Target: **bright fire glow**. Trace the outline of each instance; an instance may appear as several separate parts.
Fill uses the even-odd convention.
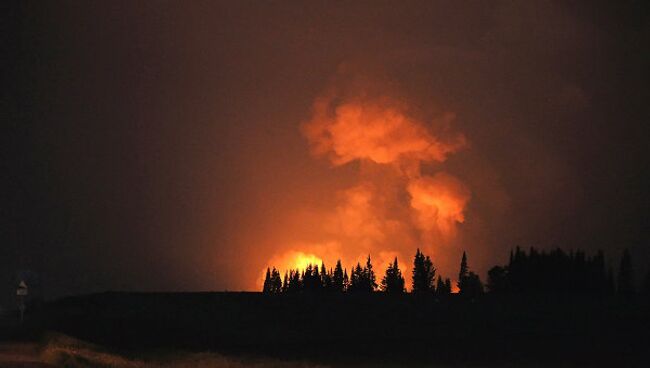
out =
[[[452,259],[443,259],[456,236],[458,224],[465,222],[465,211],[471,196],[469,188],[458,178],[445,171],[443,165],[449,156],[467,147],[467,140],[463,134],[452,129],[456,114],[446,112],[427,115],[400,99],[381,94],[375,95],[364,90],[351,92],[337,86],[315,99],[311,117],[301,125],[301,131],[308,141],[314,157],[325,158],[335,167],[354,162],[359,162],[359,179],[347,188],[339,189],[333,208],[314,214],[320,229],[308,234],[312,243],[304,243],[305,239],[286,239],[292,246],[279,250],[266,264],[278,268],[282,274],[289,269],[304,269],[309,263],[320,265],[323,259],[329,270],[339,258],[347,269],[371,255],[379,279],[388,264],[397,256],[404,275],[409,275],[415,249],[420,248],[432,257],[436,266],[445,268],[445,275],[451,273]]]
[[[279,256],[274,257],[271,261],[269,267],[276,267],[280,272],[283,278],[285,272],[289,272],[291,270],[304,270],[309,264],[314,265],[320,268],[323,261],[321,258],[313,254],[307,253],[300,251],[291,251]],[[266,272],[266,268],[264,268],[258,281],[258,288],[262,288]]]

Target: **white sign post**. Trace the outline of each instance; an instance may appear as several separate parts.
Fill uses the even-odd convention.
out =
[[[17,302],[20,315],[20,321],[21,325],[23,323],[25,307],[25,299],[28,294],[28,288],[25,282],[21,280],[16,290]]]

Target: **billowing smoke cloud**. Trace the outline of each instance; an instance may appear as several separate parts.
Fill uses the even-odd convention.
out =
[[[380,164],[388,164],[403,160],[434,161],[442,162],[452,153],[465,146],[465,136],[458,134],[446,140],[431,133],[424,122],[411,117],[407,114],[408,108],[406,104],[384,97],[369,101],[362,98],[357,98],[337,104],[335,99],[326,97],[317,99],[314,104],[312,120],[303,125],[303,132],[310,142],[315,155],[327,155],[334,165],[340,165],[356,160],[371,160]],[[453,114],[447,114],[440,119],[446,127],[454,118]]]
[[[410,204],[416,213],[415,225],[427,235],[439,235],[438,239],[455,235],[456,223],[463,223],[465,219],[464,210],[466,205],[470,198],[470,191],[460,180],[444,172],[439,172],[432,177],[424,176],[409,182],[407,189],[411,197]]]
[[[280,267],[290,268],[301,261],[291,255],[308,252],[331,264],[340,257],[348,266],[372,254],[380,270],[394,257],[400,257],[404,271],[408,273],[410,260],[416,247],[438,254],[441,247],[447,247],[457,232],[457,225],[465,221],[465,209],[471,197],[470,189],[459,179],[443,170],[444,163],[449,156],[467,147],[467,139],[463,134],[454,130],[453,125],[455,117],[454,113],[444,112],[429,117],[403,99],[381,93],[368,93],[367,89],[341,87],[337,85],[314,100],[311,118],[301,125],[302,132],[310,144],[312,156],[327,159],[335,167],[359,161],[359,179],[356,185],[340,191],[336,208],[328,214],[323,215],[323,226],[327,233],[325,241],[336,248],[336,254],[330,249],[324,251],[322,245],[292,250],[274,259],[281,262]],[[423,166],[434,173],[423,175]]]

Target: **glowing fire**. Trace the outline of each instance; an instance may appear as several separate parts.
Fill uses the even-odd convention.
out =
[[[280,272],[282,276],[291,270],[302,270],[311,264],[320,267],[323,262],[321,258],[313,254],[307,253],[300,251],[291,251],[279,256],[274,257],[271,261],[269,267],[276,267]],[[258,281],[258,288],[262,287],[266,273],[266,268],[264,268]]]
[[[301,124],[301,131],[308,141],[314,156],[327,158],[333,166],[341,166],[355,161],[360,163],[358,183],[339,191],[334,209],[319,214],[319,223],[322,227],[321,233],[311,235],[320,245],[305,245],[301,239],[286,239],[298,245],[273,256],[267,264],[278,268],[282,274],[288,269],[305,268],[309,263],[320,265],[323,259],[329,269],[339,258],[347,268],[371,254],[379,277],[392,257],[398,257],[403,273],[407,275],[416,248],[422,249],[432,256],[438,268],[442,252],[437,251],[451,243],[457,233],[457,226],[465,221],[465,209],[471,197],[470,189],[459,179],[443,170],[442,166],[449,156],[467,147],[467,140],[463,134],[452,130],[455,114],[446,112],[426,116],[401,99],[389,97],[384,94],[374,95],[364,90],[351,92],[336,85],[314,100],[311,118]],[[451,271],[451,260],[446,260],[447,272]],[[427,164],[426,174],[421,169]]]

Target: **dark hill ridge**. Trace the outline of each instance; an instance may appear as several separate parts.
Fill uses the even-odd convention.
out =
[[[453,295],[445,298],[419,297],[410,294],[394,296],[378,293],[368,294],[308,294],[265,295],[252,292],[162,293],[107,293],[64,298],[44,305],[28,314],[29,325],[42,330],[57,331],[77,338],[123,351],[147,351],[159,349],[208,350],[228,353],[321,361],[326,363],[347,362],[473,362],[482,363],[505,362],[568,362],[589,364],[611,362],[633,365],[648,358],[642,350],[648,342],[648,301],[566,295],[488,295],[472,300]]]

